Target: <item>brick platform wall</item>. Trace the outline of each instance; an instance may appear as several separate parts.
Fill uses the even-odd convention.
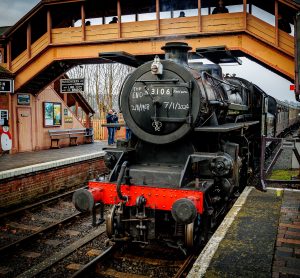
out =
[[[300,191],[289,191],[285,190],[281,210],[281,216],[279,222],[275,253],[273,260],[272,276],[273,278],[288,277],[300,277]]]
[[[32,173],[5,180],[0,180],[0,208],[3,208],[29,201],[50,193],[63,189],[71,188],[72,187],[85,185],[87,181],[93,179],[98,175],[105,172],[107,169],[104,164],[102,156],[101,158],[83,161],[78,163],[62,166],[63,167],[52,168],[48,170]]]

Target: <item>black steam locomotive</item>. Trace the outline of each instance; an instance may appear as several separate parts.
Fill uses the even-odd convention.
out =
[[[89,190],[78,190],[74,195],[73,200],[76,208],[82,211],[92,210],[95,216],[95,203],[114,205],[106,221],[107,233],[111,240],[149,244],[153,240],[161,240],[172,246],[184,250],[196,246],[206,240],[207,234],[227,209],[232,199],[242,191],[259,161],[261,135],[274,135],[280,133],[277,123],[283,124],[278,115],[289,110],[288,106],[284,107],[254,84],[234,76],[223,78],[220,65],[199,65],[193,68],[188,63],[188,52],[191,48],[185,43],[168,43],[162,48],[165,52],[165,59],[161,60],[157,57],[152,61],[143,64],[127,77],[120,94],[120,107],[127,125],[134,133],[130,141],[119,141],[116,148],[106,148],[105,163],[111,171],[107,180],[97,181],[89,181]],[[291,120],[297,121],[298,109],[295,113],[291,113]]]

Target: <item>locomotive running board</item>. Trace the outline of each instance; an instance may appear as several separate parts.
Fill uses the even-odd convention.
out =
[[[207,132],[218,133],[222,133],[240,129],[247,128],[252,125],[258,124],[260,122],[258,121],[247,121],[249,122],[235,123],[227,123],[222,125],[214,126],[208,126],[196,127],[194,130],[198,132]]]

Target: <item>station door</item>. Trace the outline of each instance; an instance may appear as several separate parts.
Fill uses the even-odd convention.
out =
[[[18,140],[19,152],[33,151],[32,150],[32,121],[31,108],[27,107],[19,107],[17,108],[17,112],[18,136]]]

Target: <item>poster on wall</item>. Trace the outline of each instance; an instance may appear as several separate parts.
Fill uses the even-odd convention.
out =
[[[0,125],[3,126],[6,120],[7,122],[8,120],[8,110],[0,110]]]
[[[53,103],[44,103],[44,112],[45,126],[53,126]]]
[[[62,119],[61,112],[61,103],[45,102],[44,103],[44,125],[47,126],[58,126],[62,124],[62,122],[61,117]]]
[[[53,121],[54,125],[60,125],[62,124],[61,115],[61,104],[59,103],[54,103],[54,115],[53,119],[54,119]]]

